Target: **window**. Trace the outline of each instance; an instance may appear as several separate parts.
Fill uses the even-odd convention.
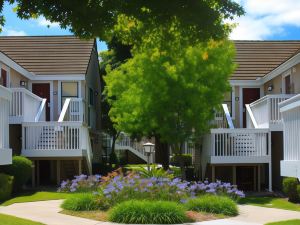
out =
[[[61,85],[61,107],[63,107],[63,105],[66,99],[69,98],[78,98],[78,82],[62,82]]]
[[[5,87],[8,87],[7,81],[8,83],[7,78],[7,71],[3,69],[1,69],[0,84],[1,85]]]

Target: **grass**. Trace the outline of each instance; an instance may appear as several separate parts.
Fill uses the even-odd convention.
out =
[[[1,204],[3,206],[7,206],[16,203],[31,202],[40,201],[53,200],[64,199],[71,195],[70,193],[61,193],[49,191],[42,191],[40,192],[36,192],[22,193],[22,195],[18,196],[17,196],[6,201]]]
[[[78,193],[71,196],[70,196],[66,199],[64,201],[61,205],[62,208],[66,210],[79,211],[91,211],[99,209],[101,209],[101,205],[99,204],[98,204],[97,200],[93,194],[91,193]]]
[[[7,225],[42,225],[44,224],[40,223],[24,219],[19,218],[17,217],[1,214],[0,215],[0,221],[1,221],[0,223],[4,225],[4,224]]]
[[[270,197],[247,197],[239,200],[239,203],[242,204],[246,204],[264,207],[271,208],[275,208],[289,210],[296,211],[300,211],[300,205],[298,204],[293,203],[286,201],[288,200],[284,198]]]
[[[296,219],[295,220],[291,220],[276,222],[268,223],[264,225],[300,225],[300,220]]]

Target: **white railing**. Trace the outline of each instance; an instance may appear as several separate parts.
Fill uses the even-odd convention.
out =
[[[84,114],[84,101],[80,98],[67,98],[64,103],[62,110],[59,117],[58,122],[66,121],[70,121],[77,122],[75,121],[81,122],[85,121]]]
[[[143,146],[143,142],[139,142],[135,140],[131,140],[130,136],[129,136],[126,134],[121,134],[119,138],[117,140],[115,144],[115,149],[122,150],[128,150],[130,151],[139,157],[146,161],[147,159],[147,155],[144,150]],[[151,157],[150,162],[154,162],[154,155],[156,154],[152,154],[152,159]]]
[[[10,90],[0,85],[0,150],[3,149],[8,149],[9,147],[9,105],[11,100],[12,94]]]
[[[213,122],[212,122],[214,126],[216,126],[218,128],[227,128],[234,129],[233,121],[232,120],[227,104],[222,104],[222,108],[219,110],[215,112],[215,117]]]
[[[257,124],[258,128],[270,128],[270,125],[274,125],[282,123],[281,122],[281,115],[280,113],[278,104],[283,101],[290,98],[295,95],[283,94],[279,94],[277,95],[267,95],[254,102],[249,105],[254,117]],[[251,126],[251,121],[250,123],[251,118],[249,115],[247,118],[247,124]]]
[[[211,129],[211,151],[210,156],[228,156],[233,157],[237,156],[241,157],[256,156],[269,156],[268,147],[268,129]]]
[[[300,95],[298,95],[285,101],[280,104],[279,103],[281,113],[282,113],[283,122],[284,150],[284,160],[300,160]]]
[[[45,108],[46,100],[43,99],[24,88],[11,88],[12,94],[12,100],[10,106],[10,111],[9,116],[10,123],[15,124],[19,124],[23,122],[28,122],[41,121],[45,120]]]

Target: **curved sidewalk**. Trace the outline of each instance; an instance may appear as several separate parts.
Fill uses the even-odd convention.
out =
[[[12,204],[12,205],[4,207],[0,207],[0,213],[6,214],[39,222],[43,223],[47,225],[111,225],[114,223],[107,222],[103,222],[71,216],[58,213],[61,211],[60,205],[63,200],[52,200],[50,201],[44,201]],[[239,206],[240,210],[240,215],[236,217],[228,219],[224,219],[204,222],[192,223],[194,225],[262,225],[268,222],[279,221],[283,220],[296,219],[300,219],[300,212],[285,210],[245,205],[241,205],[243,206]]]

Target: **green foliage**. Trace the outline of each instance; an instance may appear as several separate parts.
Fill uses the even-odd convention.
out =
[[[183,166],[187,167],[192,165],[192,155],[190,154],[184,154],[178,155],[180,154],[176,154],[172,156],[170,163],[175,166],[179,166],[183,165]]]
[[[147,166],[143,167],[142,166],[135,169],[137,171],[138,171],[141,176],[141,177],[146,178],[156,177],[157,178],[173,178],[173,175],[169,173],[162,168],[159,168],[155,165],[151,165],[150,168],[150,170],[148,170]]]
[[[10,198],[12,192],[13,186],[13,177],[5,174],[0,173],[0,201],[2,201]]]
[[[177,204],[173,202],[161,201],[136,201],[132,200],[134,201],[129,201],[121,203],[112,209],[109,215],[109,221],[118,223],[133,224],[178,224],[183,223],[188,221],[188,220],[185,214],[184,208]]]
[[[213,213],[217,214],[221,214],[229,216],[233,216],[238,215],[238,210],[236,202],[229,198],[230,197],[211,195],[204,195],[194,199],[190,199],[186,204],[186,208],[189,210],[201,212]]]
[[[32,170],[32,164],[31,160],[27,159],[26,157],[20,156],[13,156],[12,163],[11,165],[4,166],[3,168],[3,172],[14,177],[14,191],[20,191],[25,183],[31,178]]]
[[[297,191],[298,179],[296,178],[289,177],[285,177],[283,180],[283,191],[288,197],[289,201],[293,202],[297,202],[299,199],[299,197]]]
[[[108,203],[104,202],[103,198],[100,197],[96,198],[96,196],[90,193],[80,193],[71,195],[66,199],[65,199],[61,206],[62,208],[66,210],[77,211],[88,211],[101,209],[104,210],[108,208],[109,207]]]
[[[233,63],[234,51],[233,45],[229,42],[225,41],[218,42],[212,41],[207,42],[203,42],[194,46],[181,46],[180,43],[174,43],[163,51],[157,48],[144,48],[142,52],[136,51],[134,57],[114,70],[109,70],[105,80],[107,85],[105,91],[111,105],[111,109],[109,113],[111,119],[116,125],[117,130],[121,130],[131,134],[137,133],[146,136],[150,135],[154,132],[160,136],[162,141],[176,143],[181,143],[194,135],[198,136],[208,129],[209,125],[208,121],[213,118],[213,109],[223,101],[224,94],[229,90],[229,86],[228,79],[234,70],[235,66]]]
[[[243,14],[243,9],[239,4],[231,0],[226,1],[212,0],[209,1],[201,0],[194,2],[177,0],[173,0],[172,4],[168,1],[164,0],[154,1],[124,1],[120,0],[114,1],[98,1],[66,0],[62,1],[38,0],[31,0],[30,2],[23,0],[4,0],[12,4],[17,3],[16,12],[19,17],[23,19],[27,19],[41,15],[52,22],[58,22],[62,28],[69,28],[77,35],[83,37],[99,37],[107,41],[111,36],[115,27],[118,23],[118,16],[123,15],[131,17],[143,24],[144,29],[142,31],[152,30],[154,32],[156,27],[163,27],[176,18],[183,28],[186,33],[194,33],[194,36],[202,39],[209,38],[223,38],[228,32],[229,28],[227,24],[224,24],[224,19],[232,19]]]

